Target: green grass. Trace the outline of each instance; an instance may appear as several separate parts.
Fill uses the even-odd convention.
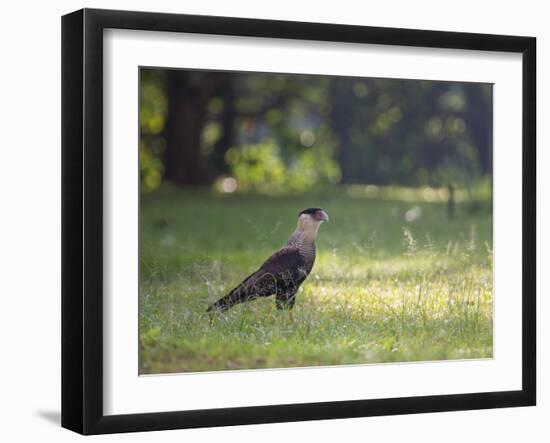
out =
[[[471,214],[463,203],[458,203],[456,219],[448,220],[443,201],[423,201],[421,192],[394,192],[360,193],[358,187],[298,196],[216,195],[206,191],[186,192],[166,189],[142,198],[140,222],[140,374],[159,373],[350,364],[492,357],[492,218],[486,201]],[[308,206],[321,206],[329,213],[331,221],[321,227],[317,243],[318,255],[313,271],[300,290],[294,312],[277,311],[272,297],[237,306],[223,315],[209,317],[204,310],[259,266],[271,253],[284,244],[294,229],[298,211]]]

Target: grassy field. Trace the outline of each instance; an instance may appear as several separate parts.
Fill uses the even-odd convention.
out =
[[[248,195],[217,195],[207,191],[186,192],[167,189],[142,198],[140,222],[140,370],[141,374],[200,371],[475,358],[492,357],[492,218],[487,204],[472,212],[459,202],[456,218],[448,220],[443,199],[435,191],[354,187],[316,194],[275,197]],[[323,207],[330,215],[330,223],[322,225],[317,243],[318,253],[314,270],[301,287],[294,312],[276,311],[273,296],[241,305],[211,319],[205,312],[208,305],[223,295],[259,266],[271,253],[284,244],[295,228],[297,213],[310,205]]]

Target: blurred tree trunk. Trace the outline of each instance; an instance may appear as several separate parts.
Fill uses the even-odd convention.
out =
[[[336,159],[340,166],[342,176],[341,183],[345,184],[353,181],[352,176],[353,163],[352,144],[350,137],[349,129],[352,124],[352,113],[353,95],[350,87],[347,81],[340,79],[334,79],[331,85],[331,93],[330,91],[332,105],[330,115],[333,130],[337,140],[337,147],[335,155]]]
[[[464,116],[465,123],[470,132],[473,142],[477,149],[479,157],[479,163],[483,174],[491,174],[493,167],[492,163],[493,149],[493,113],[492,86],[488,93],[483,94],[478,84],[466,84],[465,91],[468,106]]]
[[[235,99],[235,92],[231,76],[225,76],[223,81],[220,85],[222,93],[223,105],[223,109],[221,118],[222,134],[220,138],[214,146],[214,149],[211,161],[215,174],[226,173],[228,168],[225,159],[225,155],[229,148],[232,146],[234,138],[234,123],[236,118]]]
[[[205,120],[208,102],[215,90],[220,78],[218,73],[206,74],[199,72],[171,70],[166,73],[166,91],[168,103],[167,119],[164,133],[166,142],[165,157],[165,179],[179,185],[195,186],[207,183],[209,179],[205,166],[201,160],[200,152],[201,136]]]

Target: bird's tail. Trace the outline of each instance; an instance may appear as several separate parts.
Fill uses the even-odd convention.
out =
[[[206,312],[223,312],[235,305],[242,302],[246,300],[246,293],[241,285],[231,291],[225,296],[221,298],[211,305],[208,308]]]
[[[229,309],[230,305],[229,304],[228,295],[224,297],[223,297],[212,304],[207,308],[206,312],[208,312],[208,313],[217,311],[222,312],[228,309]]]

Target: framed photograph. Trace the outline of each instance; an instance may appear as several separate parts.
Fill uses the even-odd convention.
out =
[[[536,405],[535,283],[536,234],[535,81],[535,38],[236,18],[83,9],[62,18],[62,426],[83,434],[93,434]]]

